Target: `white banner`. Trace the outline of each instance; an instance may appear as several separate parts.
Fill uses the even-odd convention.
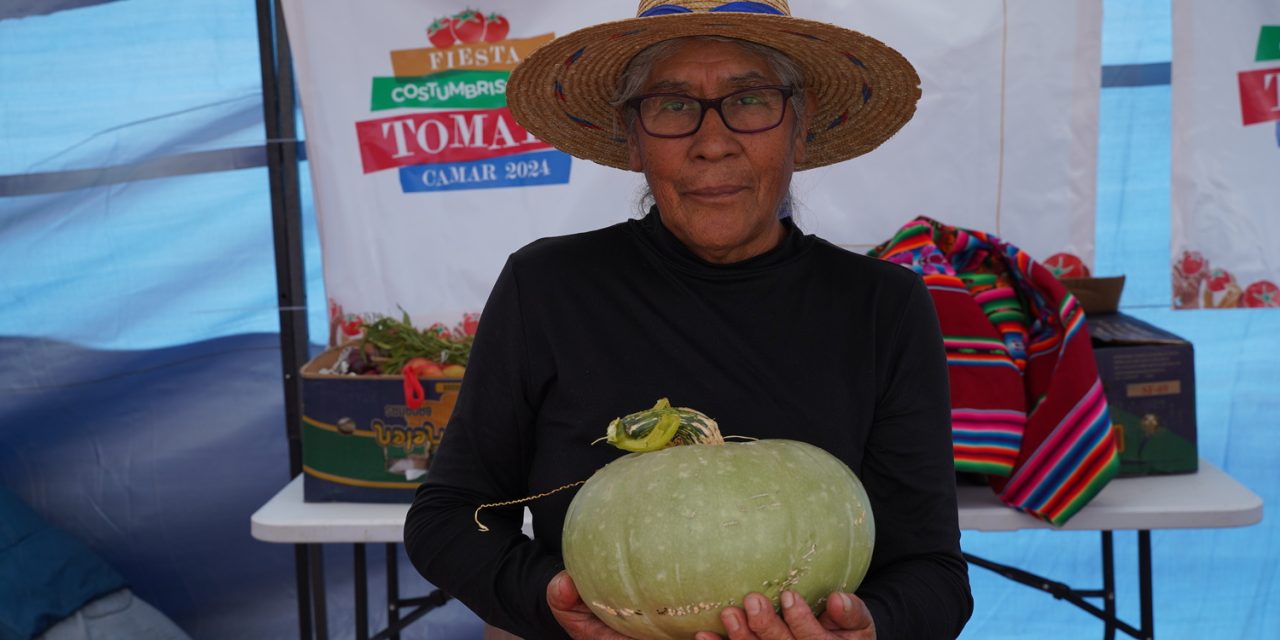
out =
[[[543,42],[583,26],[633,15],[624,3],[488,0],[477,17],[461,3],[391,0],[359,4],[344,0],[285,0],[284,7],[294,54],[322,242],[325,279],[335,336],[344,320],[408,310],[417,324],[454,323],[466,313],[478,312],[507,254],[536,238],[597,228],[637,216],[642,177],[569,157],[528,136],[505,112],[504,83],[512,66]],[[1039,3],[860,0],[794,2],[798,16],[839,24],[868,33],[902,52],[920,71],[924,93],[915,119],[879,150],[849,162],[797,174],[793,182],[797,203],[796,218],[803,229],[860,252],[889,239],[899,227],[920,214],[954,225],[993,232],[1057,269],[1079,270],[1092,263],[1101,0]]]
[[[1280,234],[1280,4],[1273,0],[1240,0],[1228,3],[1175,0],[1173,5],[1172,126],[1172,255],[1173,307],[1184,308],[1280,307],[1280,261],[1270,240]]]

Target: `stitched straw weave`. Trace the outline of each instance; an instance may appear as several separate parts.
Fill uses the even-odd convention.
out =
[[[610,104],[620,75],[632,57],[647,47],[663,40],[696,35],[714,35],[751,41],[779,50],[798,64],[817,99],[817,110],[807,133],[807,158],[796,166],[801,170],[828,165],[867,153],[893,136],[912,116],[921,93],[918,73],[901,54],[874,38],[839,26],[791,17],[786,1],[718,2],[703,0],[641,0],[637,16],[650,12],[674,12],[599,24],[557,38],[529,56],[513,71],[507,86],[508,105],[517,121],[537,137],[574,156],[621,169],[629,168],[626,141],[619,114]]]

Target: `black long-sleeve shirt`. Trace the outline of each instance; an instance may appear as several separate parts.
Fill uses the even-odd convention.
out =
[[[855,472],[868,492],[876,523],[876,545],[868,575],[857,592],[870,609],[880,638],[950,638],[958,634],[973,609],[965,565],[959,549],[946,361],[935,311],[921,280],[907,269],[846,251],[800,231],[787,219],[787,236],[775,250],[737,263],[717,266],[698,259],[665,228],[657,213],[592,232],[536,241],[510,256],[485,306],[457,405],[406,522],[405,543],[413,563],[429,581],[462,601],[486,621],[529,639],[566,637],[545,604],[546,584],[564,566],[559,553],[562,524],[573,490],[532,501],[534,540],[521,534],[522,512],[517,506],[481,512],[490,533],[478,532],[472,517],[477,505],[531,496],[584,479],[623,452],[604,445],[591,446],[612,418],[651,406],[661,396],[716,418],[725,434],[803,440],[832,452]]]

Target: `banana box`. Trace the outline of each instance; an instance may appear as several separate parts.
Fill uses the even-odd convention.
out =
[[[1179,336],[1123,313],[1088,315],[1087,320],[1100,376],[1106,393],[1112,425],[1120,455],[1120,476],[1138,476],[1197,472],[1198,466],[1194,357],[1192,344]]]
[[[331,349],[314,358],[302,368],[303,408],[301,435],[304,478],[304,499],[308,502],[369,502],[410,503],[426,473],[454,407],[461,384],[461,378],[436,378],[416,380],[422,387],[411,392],[405,379],[394,375],[355,376],[330,373],[341,356],[341,348]]]

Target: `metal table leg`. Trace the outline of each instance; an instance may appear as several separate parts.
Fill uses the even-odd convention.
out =
[[[393,543],[386,545],[386,563],[388,623],[388,629],[399,629],[398,624],[400,620],[400,614],[397,545]],[[389,635],[389,640],[400,640],[398,631]]]
[[[1116,611],[1113,542],[1112,531],[1101,531],[1102,539],[1103,589],[1078,589],[1019,568],[994,562],[968,553],[962,554],[970,564],[990,570],[1010,580],[1045,592],[1060,600],[1064,600],[1104,622],[1106,638],[1112,640],[1117,630],[1139,640],[1153,640],[1153,611],[1150,536],[1150,531],[1138,531],[1139,571],[1142,617],[1141,630],[1119,618]],[[1088,598],[1104,598],[1103,606],[1099,607],[1086,600]]]
[[[312,640],[312,610],[311,603],[312,595],[310,582],[307,549],[307,545],[295,544],[294,548],[295,576],[296,582],[295,587],[297,595],[299,630],[301,640]]]
[[[1154,634],[1153,585],[1150,530],[1139,530],[1138,535],[1138,551],[1141,609],[1141,629],[1144,640],[1153,640]]]
[[[309,568],[311,583],[312,606],[314,613],[314,631],[316,640],[328,640],[327,623],[327,609],[323,562],[323,549],[321,545],[307,545]]]
[[[368,640],[368,604],[365,544],[361,543],[356,543],[353,550],[354,564],[355,617],[355,636],[357,640]]]
[[[1105,640],[1114,640],[1116,632],[1116,605],[1114,559],[1113,546],[1113,531],[1101,531],[1103,580],[1104,582],[1103,591],[1105,618],[1105,630],[1104,634]]]

